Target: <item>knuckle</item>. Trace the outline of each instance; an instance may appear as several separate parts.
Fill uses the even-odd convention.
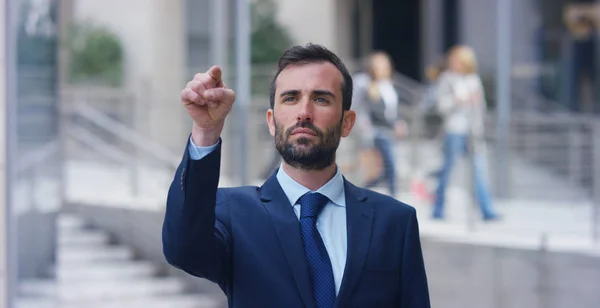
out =
[[[188,88],[187,87],[184,91],[183,95],[188,99],[191,100],[193,100],[196,95],[194,91]]]

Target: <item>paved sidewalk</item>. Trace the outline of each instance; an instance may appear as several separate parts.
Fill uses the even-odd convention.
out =
[[[592,202],[541,201],[526,198],[507,200],[497,200],[495,205],[503,217],[502,221],[487,223],[481,221],[478,209],[474,207],[467,190],[457,182],[449,187],[446,220],[438,221],[430,219],[431,205],[405,191],[399,195],[398,199],[415,207],[418,211],[422,235],[442,240],[514,246],[532,249],[539,249],[542,242],[546,242],[547,249],[553,250],[576,251],[596,254],[600,254],[600,245],[592,245]],[[66,193],[69,202],[107,206],[135,208],[142,210],[160,211],[164,209],[168,187],[173,175],[159,169],[141,168],[139,173],[140,189],[136,196],[131,192],[131,182],[127,169],[95,163],[73,162],[68,165]],[[220,186],[234,186],[227,179],[221,178]]]

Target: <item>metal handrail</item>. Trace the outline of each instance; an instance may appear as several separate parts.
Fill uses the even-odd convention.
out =
[[[85,104],[80,104],[73,109],[77,115],[81,116],[105,130],[110,132],[133,145],[138,149],[146,152],[171,167],[176,168],[179,164],[179,157],[157,143],[154,142],[142,134],[128,127],[120,122],[110,118],[101,112],[90,106]]]
[[[132,161],[132,157],[116,147],[103,140],[79,125],[74,124],[70,124],[66,131],[70,136],[79,141],[89,146],[98,151],[104,155],[116,161],[124,164],[128,164]]]
[[[40,164],[46,162],[49,157],[58,153],[60,147],[58,140],[52,140],[31,152],[23,155],[19,160],[19,164],[17,168],[17,173],[20,174],[24,173],[36,167]]]

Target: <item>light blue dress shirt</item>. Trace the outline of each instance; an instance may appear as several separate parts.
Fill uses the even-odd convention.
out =
[[[336,289],[336,295],[339,291],[346,263],[347,247],[346,204],[344,182],[343,178],[338,168],[336,173],[332,179],[316,191],[328,197],[330,201],[324,207],[317,220],[317,228],[322,238],[331,261]],[[299,198],[310,190],[297,182],[287,175],[280,166],[276,176],[278,181],[289,201],[289,205],[292,206],[296,215],[299,220],[300,214],[301,206],[298,202]],[[212,146],[206,147],[202,147],[196,146],[190,138],[190,144],[188,148],[191,159],[198,160],[209,154],[217,147],[218,143]]]

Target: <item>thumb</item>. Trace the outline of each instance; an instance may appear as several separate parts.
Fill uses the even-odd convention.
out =
[[[222,78],[222,71],[220,67],[218,66],[212,66],[207,72],[208,75],[212,77],[215,82],[215,83],[217,86],[221,86],[223,85]]]

